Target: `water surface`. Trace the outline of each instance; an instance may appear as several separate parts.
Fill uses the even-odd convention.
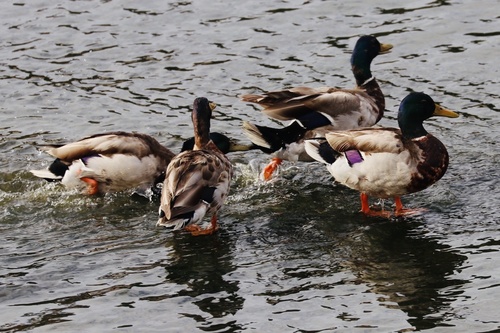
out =
[[[500,294],[499,159],[499,82],[498,53],[500,38],[496,0],[462,1],[381,1],[371,4],[361,1],[259,1],[235,3],[228,1],[54,1],[1,2],[0,87],[2,98],[0,117],[0,225],[2,238],[0,260],[0,331],[171,332],[205,331],[216,332],[399,332],[426,330],[440,332],[487,332],[499,329],[498,302]],[[386,96],[387,112],[380,124],[393,127],[399,102],[410,90],[425,91],[441,104],[460,113],[458,119],[431,119],[425,126],[448,146],[452,164],[442,180],[427,190],[402,198],[409,207],[426,207],[426,213],[418,217],[387,221],[360,215],[358,193],[334,184],[321,164],[285,164],[278,177],[268,185],[259,182],[256,168],[269,160],[259,152],[230,154],[236,169],[231,195],[220,217],[221,229],[216,235],[204,237],[168,233],[155,227],[158,202],[126,193],[89,198],[31,177],[28,169],[46,167],[51,159],[37,148],[40,144],[69,142],[91,134],[116,130],[137,131],[152,135],[175,152],[192,133],[189,111],[195,97],[206,96],[218,104],[212,128],[246,142],[240,130],[242,120],[278,126],[251,106],[239,101],[238,95],[297,85],[353,87],[354,81],[349,65],[350,53],[359,35],[372,34],[395,47],[391,53],[375,58],[372,68]]]

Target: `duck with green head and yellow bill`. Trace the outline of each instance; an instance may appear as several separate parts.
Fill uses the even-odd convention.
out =
[[[371,71],[371,64],[376,55],[388,53],[392,48],[391,44],[381,44],[375,36],[363,36],[358,39],[351,57],[351,68],[356,81],[356,86],[351,89],[344,89],[329,87],[312,88],[308,87],[297,87],[279,91],[268,92],[261,95],[244,95],[240,98],[244,101],[258,104],[265,108],[261,111],[271,118],[282,121],[291,120],[291,124],[283,128],[274,128],[257,125],[247,122],[243,122],[243,128],[245,133],[255,145],[259,146],[263,152],[274,155],[273,161],[263,170],[262,178],[269,179],[283,160],[298,161],[313,161],[304,151],[304,139],[320,136],[329,131],[336,130],[345,130],[375,125],[382,117],[385,107],[385,99],[377,81]]]
[[[195,140],[193,150],[185,151],[174,157],[167,168],[161,196],[161,201],[157,226],[163,226],[175,230],[187,230],[196,236],[211,234],[218,229],[217,214],[227,197],[233,172],[231,163],[210,138],[210,121],[213,109],[206,97],[195,98],[193,105],[192,118]],[[205,228],[203,221],[205,215],[212,216],[209,225]]]
[[[369,205],[368,196],[384,199],[393,197],[395,201],[395,215],[400,216],[418,213],[416,209],[404,209],[400,197],[405,194],[417,192],[425,189],[439,180],[446,172],[449,162],[449,156],[446,148],[441,141],[425,130],[422,123],[432,116],[440,116],[453,118],[458,117],[457,113],[446,109],[436,104],[431,97],[423,93],[413,92],[403,99],[400,105],[398,116],[399,128],[368,128],[345,131],[334,131],[326,133],[323,140],[319,138],[307,140],[305,148],[309,155],[318,161],[323,162],[336,181],[351,188],[361,192],[361,210],[365,215],[391,217],[390,212],[372,210]]]

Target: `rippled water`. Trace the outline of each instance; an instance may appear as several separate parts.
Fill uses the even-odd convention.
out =
[[[0,270],[0,331],[104,331],[311,332],[399,332],[431,329],[437,332],[487,332],[499,329],[500,266],[499,157],[499,79],[498,54],[500,39],[498,0],[458,1],[283,1],[58,1],[21,1],[0,3],[0,89],[2,96],[0,119],[0,227],[2,236]],[[259,183],[254,165],[264,164],[268,158],[258,152],[230,154],[237,171],[229,201],[221,215],[221,229],[215,236],[201,237],[169,233],[155,227],[158,203],[125,193],[88,198],[33,178],[28,170],[49,164],[50,158],[36,149],[38,144],[67,142],[94,133],[119,130],[146,132],[176,151],[192,133],[188,109],[196,96],[205,96],[219,103],[212,128],[244,141],[240,128],[242,120],[276,125],[236,96],[294,85],[351,87],[355,84],[349,66],[350,52],[359,34],[375,34],[381,41],[394,44],[393,52],[376,58],[372,68],[384,91],[388,110],[381,124],[394,127],[398,102],[412,89],[426,92],[443,105],[460,113],[461,118],[430,120],[425,127],[445,142],[451,157],[450,169],[437,185],[402,200],[411,207],[424,207],[428,211],[419,217],[390,221],[361,217],[357,193],[334,184],[322,165],[314,164],[286,164],[279,177],[269,184]]]

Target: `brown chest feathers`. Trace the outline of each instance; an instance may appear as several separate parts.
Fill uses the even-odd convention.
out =
[[[421,139],[413,141],[420,150],[421,148],[421,158],[416,167],[418,171],[412,175],[412,179],[408,187],[408,192],[411,193],[420,191],[428,187],[438,181],[446,172],[449,162],[449,156],[445,147],[438,139],[431,135],[429,135]]]

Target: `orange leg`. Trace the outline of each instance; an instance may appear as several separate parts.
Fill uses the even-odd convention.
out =
[[[400,197],[394,197],[395,207],[396,205],[395,210],[396,215],[398,215],[404,210],[402,202]]]
[[[379,211],[373,210],[370,208],[368,199],[368,195],[364,193],[360,193],[361,205],[361,212],[368,216],[390,218],[391,214],[390,212],[383,210]]]
[[[214,214],[211,219],[211,225],[208,229],[203,229],[197,225],[189,225],[184,228],[185,230],[190,232],[193,236],[208,235],[212,234],[216,231],[218,230],[217,218],[216,214]]]
[[[271,178],[274,171],[281,165],[282,161],[282,159],[278,158],[272,158],[271,162],[263,169],[262,174],[262,178],[267,181]]]
[[[94,195],[98,194],[99,191],[98,186],[98,182],[95,180],[91,178],[86,177],[82,177],[81,180],[88,184],[88,188],[87,190],[89,195]]]
[[[211,219],[211,228],[213,231],[213,232],[217,231],[219,227],[218,226],[217,222],[218,220],[216,214],[213,214],[212,218]]]
[[[364,194],[366,193],[362,193],[360,194],[361,206],[361,212],[368,214],[370,211],[369,203],[368,199],[368,195]]]

